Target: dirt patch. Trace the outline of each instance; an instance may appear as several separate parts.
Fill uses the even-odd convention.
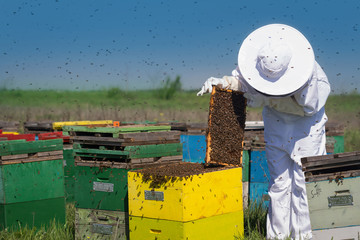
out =
[[[150,182],[150,188],[158,188],[168,182],[174,182],[178,180],[186,179],[190,178],[191,179],[194,175],[198,175],[210,172],[218,171],[232,168],[232,167],[215,164],[192,163],[188,162],[182,162],[180,163],[163,165],[161,166],[142,169],[135,171],[142,174],[142,181],[148,183],[146,182]]]
[[[242,93],[237,91],[228,91],[215,86],[215,91],[212,93],[209,112],[207,135],[207,149],[206,162],[210,162],[223,163],[237,166],[241,165],[240,160],[242,153],[245,128],[246,112],[246,100]]]

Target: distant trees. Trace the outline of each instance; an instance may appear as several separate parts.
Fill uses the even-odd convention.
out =
[[[155,93],[158,98],[168,100],[173,98],[176,93],[182,90],[182,84],[180,80],[180,76],[176,76],[175,79],[176,80],[171,80],[170,76],[169,78],[168,76],[159,89],[157,89]]]

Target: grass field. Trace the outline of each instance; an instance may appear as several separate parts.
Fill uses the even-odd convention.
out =
[[[196,91],[176,91],[169,94],[163,93],[166,89],[135,91],[128,91],[126,92],[116,88],[94,91],[65,91],[45,90],[41,91],[29,90],[0,90],[0,120],[7,121],[40,121],[44,120],[61,121],[90,120],[142,121],[167,121],[190,122],[207,122],[209,102],[209,95],[205,95],[201,97],[196,97]],[[354,93],[344,95],[331,95],[328,100],[326,106],[326,111],[330,122],[343,124],[345,130],[345,145],[346,151],[354,151],[360,149],[360,94]],[[248,108],[247,113],[247,120],[261,120],[261,109]]]

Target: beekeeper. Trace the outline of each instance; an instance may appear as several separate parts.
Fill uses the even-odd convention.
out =
[[[301,157],[326,154],[325,143],[325,125],[327,118],[324,108],[325,103],[330,92],[330,87],[327,77],[321,67],[315,60],[312,47],[306,38],[297,30],[287,25],[279,24],[270,24],[255,30],[243,41],[238,54],[238,67],[232,72],[232,76],[225,76],[221,78],[210,78],[205,82],[197,96],[210,92],[213,85],[219,85],[225,88],[244,92],[250,107],[263,107],[264,134],[266,146],[266,154],[270,175],[269,191],[270,201],[267,219],[267,239],[277,238],[281,239],[289,236],[295,239],[308,239],[312,238],[304,175],[301,166]]]

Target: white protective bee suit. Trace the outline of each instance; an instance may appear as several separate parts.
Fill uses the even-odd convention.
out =
[[[245,39],[239,52],[239,67],[232,72],[232,76],[226,76],[222,78],[209,78],[204,84],[198,95],[211,91],[212,85],[221,85],[225,88],[242,91],[248,100],[248,107],[263,107],[264,135],[266,145],[265,149],[270,175],[269,191],[270,201],[267,219],[267,239],[281,239],[290,236],[294,239],[312,239],[311,228],[304,176],[301,166],[301,158],[306,156],[325,155],[325,125],[327,118],[324,108],[325,103],[330,92],[330,86],[326,75],[310,53],[302,59],[292,60],[298,54],[305,50],[300,48],[299,53],[294,52],[294,47],[300,45],[296,40],[294,45],[289,47],[285,44],[266,44],[267,33],[274,39],[277,35],[276,31],[292,31],[300,34],[297,30],[283,24],[272,24],[256,30]],[[244,52],[256,37],[260,38],[259,42],[260,46],[252,50],[256,56],[253,63],[249,63],[253,56]],[[303,67],[301,60],[306,61],[309,65],[287,78],[286,75],[290,68]],[[293,83],[294,75],[306,79]],[[309,49],[308,41],[303,40],[305,49]],[[276,64],[267,59],[272,58],[279,60]],[[280,32],[280,40],[286,37]],[[287,89],[282,86],[287,84],[291,86]],[[266,73],[277,75],[273,78]],[[257,76],[258,82],[252,82]],[[302,75],[307,70],[308,74]]]

